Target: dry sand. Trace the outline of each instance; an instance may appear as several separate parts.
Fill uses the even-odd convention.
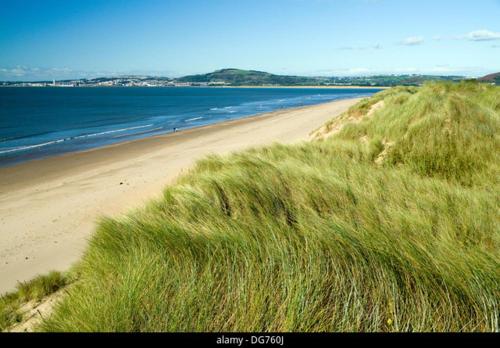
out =
[[[210,153],[223,154],[254,146],[270,144],[274,142],[289,143],[307,139],[309,133],[356,103],[360,99],[350,99],[312,106],[285,110],[239,120],[226,122],[161,136],[157,136],[87,151],[38,160],[0,169],[0,293],[13,289],[18,281],[25,281],[51,270],[66,270],[80,258],[95,227],[95,220],[102,215],[117,215],[141,206],[144,202],[161,194],[163,187],[192,165],[195,160]]]

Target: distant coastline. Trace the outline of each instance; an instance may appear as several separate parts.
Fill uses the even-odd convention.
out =
[[[411,86],[420,85],[427,81],[459,81],[464,80],[465,76],[423,75],[415,74],[407,75],[346,76],[311,76],[277,75],[260,71],[233,69],[222,69],[206,74],[191,75],[175,78],[156,76],[139,76],[133,75],[109,77],[85,78],[46,81],[0,81],[0,87],[135,87],[232,87],[247,88],[251,87],[260,88],[375,88],[391,87],[400,85]]]

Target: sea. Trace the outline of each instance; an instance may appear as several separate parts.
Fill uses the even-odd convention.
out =
[[[276,88],[227,88],[173,87],[158,88],[144,87],[93,87],[89,88],[35,87],[1,87],[0,92],[0,166],[9,166],[22,162],[66,153],[86,150],[107,145],[181,130],[283,109],[318,104],[343,99],[369,96],[379,91],[378,89]]]

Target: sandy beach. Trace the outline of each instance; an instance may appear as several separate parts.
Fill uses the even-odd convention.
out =
[[[12,290],[18,281],[24,281],[51,270],[66,270],[80,257],[95,227],[98,216],[123,214],[131,209],[142,206],[144,202],[161,194],[162,188],[188,169],[197,159],[211,153],[224,154],[250,147],[270,144],[274,142],[289,143],[307,139],[310,132],[356,103],[360,99],[350,99],[318,105],[279,111],[238,120],[225,122],[161,136],[157,136],[87,151],[23,163],[12,167],[0,168],[0,293]]]

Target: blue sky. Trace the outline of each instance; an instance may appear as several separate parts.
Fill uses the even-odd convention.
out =
[[[0,0],[0,80],[35,80],[127,74],[153,74],[173,77],[193,73],[202,73],[226,67],[261,70],[279,74],[324,75],[370,75],[380,73],[414,73],[479,75],[500,71],[500,0],[192,0],[173,1],[167,0],[84,0],[49,0],[39,1],[17,0]]]

